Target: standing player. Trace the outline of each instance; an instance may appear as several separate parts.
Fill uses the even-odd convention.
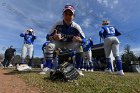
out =
[[[63,20],[59,22],[55,25],[51,31],[47,36],[47,39],[51,41],[55,44],[55,49],[60,48],[65,48],[63,47],[70,49],[76,50],[78,54],[79,50],[78,52],[80,45],[80,43],[84,43],[85,41],[85,36],[81,28],[78,24],[73,21],[75,14],[75,10],[73,6],[71,5],[67,5],[64,7],[63,14]],[[79,73],[80,75],[84,75],[80,70]],[[76,64],[80,64],[80,62],[78,61],[76,61]],[[80,58],[83,58],[81,57],[77,56]]]
[[[51,67],[53,60],[53,54],[55,46],[52,42],[48,41],[47,41],[43,44],[42,49],[44,55],[45,63],[43,67],[43,71],[38,74],[46,74],[49,70],[50,72],[50,70],[52,66]]]
[[[83,53],[84,65],[84,69],[85,71],[89,71],[93,72],[94,71],[93,68],[92,55],[91,47],[93,46],[93,43],[91,39],[87,39],[85,44],[83,44]]]
[[[115,57],[116,66],[117,70],[117,74],[121,75],[125,75],[124,74],[122,67],[122,61],[119,55],[119,41],[117,37],[118,36],[122,35],[121,34],[115,27],[111,26],[109,26],[109,22],[108,20],[104,20],[102,23],[103,27],[102,25],[102,29],[99,33],[99,36],[103,38],[104,40],[104,48],[106,57],[106,61],[108,65],[107,64],[107,69],[106,71],[110,73],[112,73],[112,68],[111,59],[110,57],[111,51],[113,52],[113,56]]]
[[[43,69],[48,66],[47,65],[45,58],[45,50],[46,46],[51,42],[49,41],[47,41],[43,44],[42,48],[43,56],[42,65],[43,63],[42,69]]]
[[[4,68],[9,66],[10,65],[12,60],[16,54],[16,50],[12,47],[14,46],[10,46],[10,48],[6,49],[4,56],[5,54],[5,56],[3,64]]]
[[[36,38],[35,34],[33,30],[34,29],[28,29],[25,33],[21,33],[20,36],[24,38],[24,42],[22,50],[22,54],[21,55],[22,59],[20,65],[16,68],[20,71],[25,70],[31,70],[32,68],[32,64],[33,50],[33,43]],[[27,55],[28,53],[29,59],[28,65],[26,65],[25,59]]]

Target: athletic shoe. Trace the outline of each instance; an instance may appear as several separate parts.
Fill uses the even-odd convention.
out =
[[[123,70],[119,70],[121,71],[117,71],[117,74],[123,76],[124,74]]]
[[[11,65],[10,63],[8,67],[13,67],[12,63]]]
[[[87,71],[90,72],[89,68]]]
[[[80,76],[84,76],[85,75],[81,72],[83,71],[78,70],[78,72]]]
[[[92,69],[89,71],[94,72],[94,70]]]
[[[80,70],[84,71],[86,69],[83,68]]]
[[[41,64],[41,68],[43,71],[43,64]]]
[[[50,68],[46,67],[47,68],[44,68],[42,72],[38,73],[41,74],[46,74],[51,71]]]
[[[30,72],[32,69],[32,67],[30,65],[28,69]]]
[[[112,73],[111,69],[105,69],[105,72],[108,73],[112,74]]]
[[[43,75],[47,73],[43,71],[39,73],[39,74]]]
[[[22,65],[17,65],[17,70],[20,71],[28,71],[29,70],[29,66],[26,64],[20,64]]]

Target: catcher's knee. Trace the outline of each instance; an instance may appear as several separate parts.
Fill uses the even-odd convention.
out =
[[[45,59],[50,59],[48,60],[53,59],[55,47],[55,44],[53,43],[48,43],[50,44],[46,45],[44,52]]]

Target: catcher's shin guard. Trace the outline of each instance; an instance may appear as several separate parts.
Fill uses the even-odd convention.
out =
[[[53,58],[53,53],[55,49],[55,44],[51,43],[47,44],[49,45],[46,45],[44,52],[44,57],[45,55],[46,62],[44,66],[45,67],[51,68],[51,66]]]
[[[55,49],[55,44],[51,43],[49,43],[45,48],[44,53],[46,61],[47,60],[53,60],[53,53]]]

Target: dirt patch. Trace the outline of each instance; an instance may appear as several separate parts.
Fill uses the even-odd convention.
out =
[[[4,73],[8,73],[8,72],[0,68],[0,93],[40,93],[39,89],[35,87],[31,87],[29,86],[23,81],[18,77],[15,75],[7,75]]]

